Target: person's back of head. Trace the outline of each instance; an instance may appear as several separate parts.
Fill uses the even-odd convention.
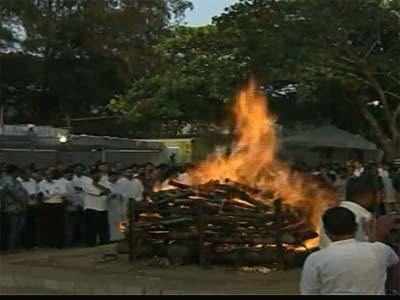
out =
[[[344,239],[348,239],[354,237],[357,227],[356,218],[353,212],[346,208],[342,207],[333,207],[335,208],[328,209],[323,216],[323,220],[324,228],[326,232],[333,241],[343,240]]]

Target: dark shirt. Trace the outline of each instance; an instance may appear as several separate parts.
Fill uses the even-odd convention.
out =
[[[21,213],[25,211],[29,200],[29,196],[27,192],[23,187],[21,183],[15,178],[11,176],[4,176],[0,178],[0,211],[8,213]]]

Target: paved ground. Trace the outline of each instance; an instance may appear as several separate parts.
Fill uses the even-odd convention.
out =
[[[299,270],[284,272],[272,271],[268,274],[243,272],[233,268],[225,267],[214,267],[206,269],[197,266],[171,267],[165,268],[149,266],[149,261],[140,261],[132,265],[128,263],[128,256],[120,255],[114,261],[105,263],[99,261],[103,254],[113,252],[114,245],[91,249],[49,250],[40,250],[17,254],[0,256],[0,295],[11,294],[35,294],[42,295],[73,294],[107,294],[121,294],[140,295],[144,294],[161,295],[175,294],[186,295],[213,294],[289,294],[294,295],[298,294]]]

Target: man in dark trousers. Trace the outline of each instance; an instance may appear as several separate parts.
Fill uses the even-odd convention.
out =
[[[4,248],[9,251],[15,251],[21,244],[23,231],[25,222],[26,210],[29,196],[21,184],[17,179],[18,168],[13,165],[7,165],[0,179],[0,205],[2,216],[1,214],[2,222],[1,227],[3,244]]]
[[[47,170],[45,180],[39,183],[39,197],[41,202],[39,217],[40,239],[40,244],[43,246],[47,246],[53,248],[63,248],[64,244],[65,210],[65,198],[67,193],[65,183],[60,173],[53,169]]]
[[[84,198],[84,208],[86,220],[86,234],[88,246],[93,247],[97,245],[97,238],[100,238],[100,244],[107,244],[110,240],[110,236],[108,216],[108,208],[107,201],[110,190],[101,183],[103,174],[99,170],[94,170],[91,174],[92,181],[88,181],[83,187],[85,193]]]

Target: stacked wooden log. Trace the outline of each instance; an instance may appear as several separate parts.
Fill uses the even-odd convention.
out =
[[[238,183],[229,181],[222,183],[215,181],[199,186],[190,186],[172,181],[170,183],[175,189],[154,193],[151,198],[153,203],[144,207],[138,208],[136,213],[141,216],[133,223],[132,237],[137,241],[134,245],[146,243],[156,245],[165,249],[165,253],[169,258],[174,259],[174,254],[186,247],[185,251],[188,260],[195,259],[201,264],[214,263],[228,263],[259,264],[263,261],[271,263],[275,262],[285,264],[288,252],[302,246],[306,240],[318,237],[317,233],[310,227],[301,210],[285,205],[281,199],[275,198],[273,194],[251,188]]]

